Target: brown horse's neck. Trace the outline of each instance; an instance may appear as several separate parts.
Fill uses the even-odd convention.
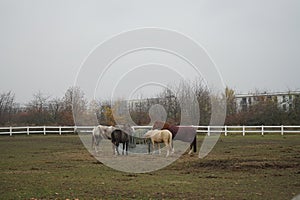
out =
[[[158,121],[155,122],[153,127],[156,129],[168,129],[170,126],[171,125],[166,122]]]
[[[164,129],[168,129],[170,126],[170,124],[166,123],[164,123],[163,128]]]

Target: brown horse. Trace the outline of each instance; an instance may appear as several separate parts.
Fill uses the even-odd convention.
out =
[[[165,129],[169,130],[172,134],[173,141],[174,140],[179,140],[181,141],[190,143],[190,149],[189,154],[193,153],[192,152],[192,149],[195,153],[197,151],[196,146],[197,141],[196,140],[196,128],[195,128],[191,126],[179,126],[171,125],[165,122],[160,121],[156,121],[153,126],[153,129]]]
[[[154,154],[155,147],[155,143],[159,144],[158,145],[158,150],[160,155],[160,144],[158,143],[164,143],[167,149],[167,152],[166,157],[170,156],[169,155],[169,151],[171,150],[172,152],[172,133],[168,130],[149,130],[144,136],[144,138],[150,138],[153,146],[153,152]]]

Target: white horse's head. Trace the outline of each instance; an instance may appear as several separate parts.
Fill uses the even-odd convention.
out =
[[[143,138],[150,138],[154,135],[160,131],[156,129],[154,130],[150,130],[146,132],[143,136]]]

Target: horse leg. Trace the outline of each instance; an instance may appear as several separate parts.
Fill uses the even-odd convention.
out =
[[[193,150],[193,144],[191,142],[190,147],[190,149],[188,153],[189,155],[192,154]]]
[[[150,141],[147,141],[148,145],[148,154],[150,154],[150,151],[151,145]]]
[[[123,148],[122,155],[124,155],[125,146],[125,142],[121,143],[123,144]]]
[[[119,143],[117,141],[116,146],[117,155],[120,155],[119,150]]]
[[[172,155],[174,152],[173,140],[171,136],[168,141],[169,149],[171,152]]]
[[[158,143],[158,150],[159,156],[161,154],[160,143]]]
[[[169,155],[170,146],[166,140],[165,142],[164,142],[167,149],[167,152],[166,157],[170,156]]]
[[[128,155],[128,148],[129,142],[125,142],[125,154]]]
[[[98,139],[96,136],[94,143],[95,141],[94,146],[95,152],[98,153],[99,137]]]
[[[196,152],[196,135],[193,141],[190,145],[190,150],[188,154],[191,154],[193,151]]]
[[[152,150],[152,154],[154,154],[155,150],[155,143],[156,142],[152,141],[153,149]]]
[[[175,152],[173,143],[173,139],[171,143],[171,149],[172,147],[171,152],[173,154]]]
[[[93,135],[92,138],[92,149],[94,149],[97,154],[98,152],[97,147],[96,142],[97,144],[97,140],[96,136]]]
[[[194,139],[193,144],[194,153],[198,152],[197,151],[197,134]]]

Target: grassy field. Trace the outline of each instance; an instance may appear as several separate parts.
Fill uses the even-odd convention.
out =
[[[107,167],[92,157],[83,146],[78,136],[74,135],[46,135],[36,135],[24,136],[20,135],[11,137],[7,136],[0,136],[0,199],[211,199],[291,199],[300,193],[300,135],[288,135],[283,137],[278,135],[254,136],[233,136],[221,137],[215,147],[209,155],[203,159],[199,159],[196,155],[183,155],[180,159],[163,169],[151,173],[137,174],[119,172]],[[199,147],[203,138],[199,137]]]

